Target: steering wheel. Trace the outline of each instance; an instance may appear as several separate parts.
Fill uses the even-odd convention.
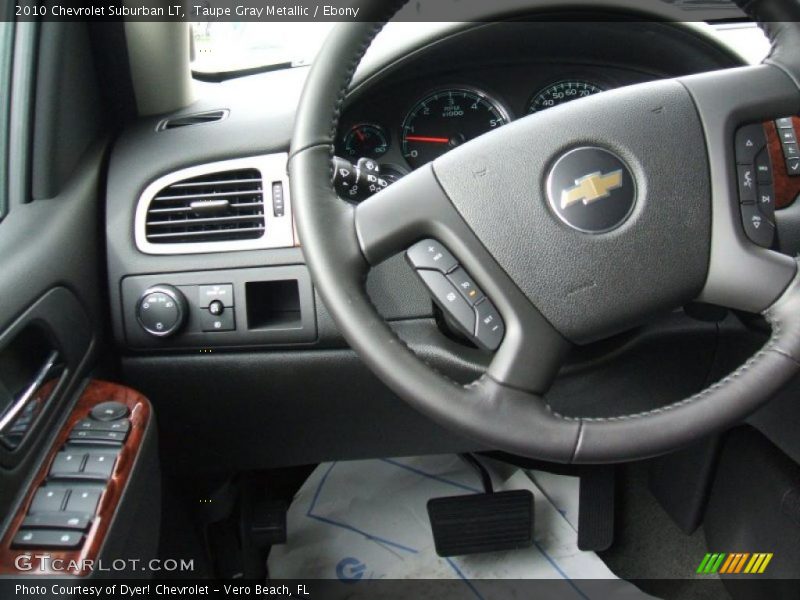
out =
[[[382,23],[341,24],[328,38],[311,69],[297,111],[289,163],[293,205],[305,257],[319,294],[345,338],[370,369],[403,399],[430,418],[482,444],[519,455],[558,462],[603,463],[637,459],[662,454],[732,425],[754,411],[785,385],[800,368],[800,284],[796,260],[752,242],[746,234],[738,190],[734,137],[739,126],[800,112],[800,3],[796,0],[736,0],[769,36],[773,49],[763,64],[629,86],[521,118],[452,150],[356,206],[338,198],[332,186],[332,159],[338,116],[356,67]],[[546,393],[570,346],[609,336],[694,299],[764,315],[773,331],[768,343],[735,372],[693,396],[653,410],[607,418],[579,418],[560,415],[548,405]],[[501,315],[506,331],[484,375],[468,386],[455,383],[426,364],[395,335],[371,303],[364,286],[369,268],[423,240],[433,240],[451,252]],[[383,21],[395,13],[384,3]]]

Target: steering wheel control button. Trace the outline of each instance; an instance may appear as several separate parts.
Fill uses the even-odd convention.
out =
[[[760,246],[767,248],[771,247],[773,243],[775,231],[775,225],[768,219],[763,214],[759,207],[754,204],[741,204],[742,221],[745,233],[752,242]]]
[[[496,350],[499,346],[504,336],[505,331],[504,326],[504,322],[495,307],[490,300],[484,298],[475,308],[477,319],[477,324],[475,338],[479,345],[490,351]]]
[[[139,301],[136,312],[139,323],[146,332],[157,337],[166,337],[174,334],[181,328],[185,321],[188,312],[185,297],[177,288],[167,285],[158,285],[146,290]]]
[[[761,123],[755,123],[739,128],[735,137],[735,155],[738,164],[751,165],[754,161],[756,156],[766,145],[766,138],[763,127]]]
[[[204,285],[198,286],[198,306],[202,308],[206,308],[210,307],[211,303],[218,300],[226,308],[234,307],[233,284],[216,284],[214,285]]]
[[[104,422],[113,421],[127,417],[129,413],[128,407],[120,402],[112,401],[106,401],[94,406],[90,412],[90,417],[95,420]]]
[[[447,277],[456,288],[465,300],[467,300],[471,305],[475,305],[483,299],[484,295],[466,271],[462,268],[458,267],[451,273]]]
[[[793,129],[794,126],[792,117],[784,117],[783,118],[779,118],[775,121],[777,129]]]
[[[752,165],[737,165],[737,173],[739,196],[740,202],[745,203],[751,203],[755,202],[756,194],[756,179],[755,170]]]
[[[454,270],[459,265],[455,258],[442,244],[435,240],[427,239],[416,244],[407,250],[406,255],[408,262],[416,269],[425,269],[436,270],[445,274]]]
[[[572,150],[561,156],[554,164],[548,176],[546,186],[548,200],[553,213],[568,226],[583,233],[598,234],[614,230],[627,220],[635,207],[637,196],[636,186],[630,170],[625,162],[610,151],[597,147],[580,147]]]
[[[205,332],[216,332],[231,331],[235,330],[234,310],[225,310],[222,314],[216,315],[211,312],[211,307],[201,310],[201,329]]]
[[[771,185],[759,185],[758,188],[757,199],[756,203],[762,215],[774,224],[775,222],[775,204],[774,187]]]
[[[787,173],[791,176],[800,176],[800,158],[786,159],[786,167]]]
[[[441,273],[428,270],[419,270],[418,273],[431,293],[438,306],[470,337],[474,335],[475,327],[475,314],[472,307],[450,281]]]
[[[758,183],[763,184],[771,184],[773,180],[771,161],[767,150],[765,149],[757,155],[755,165]]]
[[[53,530],[39,529],[41,530],[33,530],[21,529],[14,537],[12,543],[12,547],[17,548],[39,548],[70,549],[77,548],[81,546],[83,539],[83,534],[79,531]]]

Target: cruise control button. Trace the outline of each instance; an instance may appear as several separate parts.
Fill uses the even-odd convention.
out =
[[[767,219],[762,214],[759,208],[754,204],[741,205],[742,219],[744,230],[747,236],[753,243],[766,248],[771,247],[774,238],[775,226]]]
[[[460,267],[447,276],[450,281],[467,301],[473,306],[485,297],[474,281],[464,269]]]
[[[129,414],[129,410],[127,406],[119,402],[113,401],[107,401],[97,405],[91,410],[90,415],[93,419],[100,421],[111,421],[124,418]]]
[[[771,184],[773,179],[771,162],[768,151],[766,149],[757,155],[755,165],[758,183],[762,183]]]
[[[736,133],[735,142],[735,154],[737,163],[747,165],[752,164],[756,155],[766,144],[766,138],[763,127],[760,123],[754,123],[740,128]]]
[[[198,305],[202,308],[207,308],[213,300],[220,300],[225,307],[234,307],[233,284],[215,284],[213,285],[204,285],[198,286]]]
[[[771,185],[759,185],[758,188],[757,199],[756,203],[762,213],[770,222],[775,223],[775,204],[774,187]]]
[[[417,269],[430,269],[437,270],[443,273],[448,273],[459,265],[453,256],[442,244],[435,240],[428,239],[420,242],[409,248],[406,254],[407,259],[412,266]]]
[[[79,547],[83,539],[83,534],[78,531],[48,530],[31,530],[21,529],[15,536],[12,542],[12,547],[17,548],[49,548],[70,549]]]
[[[488,350],[493,351],[499,347],[504,335],[504,322],[495,307],[490,300],[485,299],[475,307],[477,318],[477,327],[475,337],[479,344]]]
[[[475,313],[470,305],[447,279],[443,274],[434,271],[420,270],[418,273],[430,291],[438,305],[470,336],[474,335],[475,327]]]
[[[753,166],[748,165],[738,165],[737,169],[738,185],[740,201],[743,203],[751,203],[755,201],[756,189],[756,177]]]

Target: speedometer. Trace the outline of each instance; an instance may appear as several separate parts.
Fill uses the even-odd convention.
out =
[[[601,87],[590,82],[577,80],[565,80],[550,85],[536,93],[531,100],[528,107],[529,114],[542,110],[580,98],[592,95],[604,91]]]
[[[505,124],[509,121],[508,113],[499,103],[480,91],[468,89],[447,89],[432,93],[416,103],[405,118],[402,127],[402,153],[412,168],[416,168],[440,156],[449,150],[480,135]]]

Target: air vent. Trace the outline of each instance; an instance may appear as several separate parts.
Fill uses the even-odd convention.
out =
[[[215,110],[176,117],[162,120],[157,127],[157,131],[161,131],[194,125],[209,123],[219,121],[225,118],[228,114],[228,110]]]
[[[146,213],[145,234],[147,242],[153,244],[236,241],[260,239],[265,233],[265,218],[263,186],[261,172],[257,169],[248,168],[235,170],[214,172],[176,182],[160,190],[151,200]]]

